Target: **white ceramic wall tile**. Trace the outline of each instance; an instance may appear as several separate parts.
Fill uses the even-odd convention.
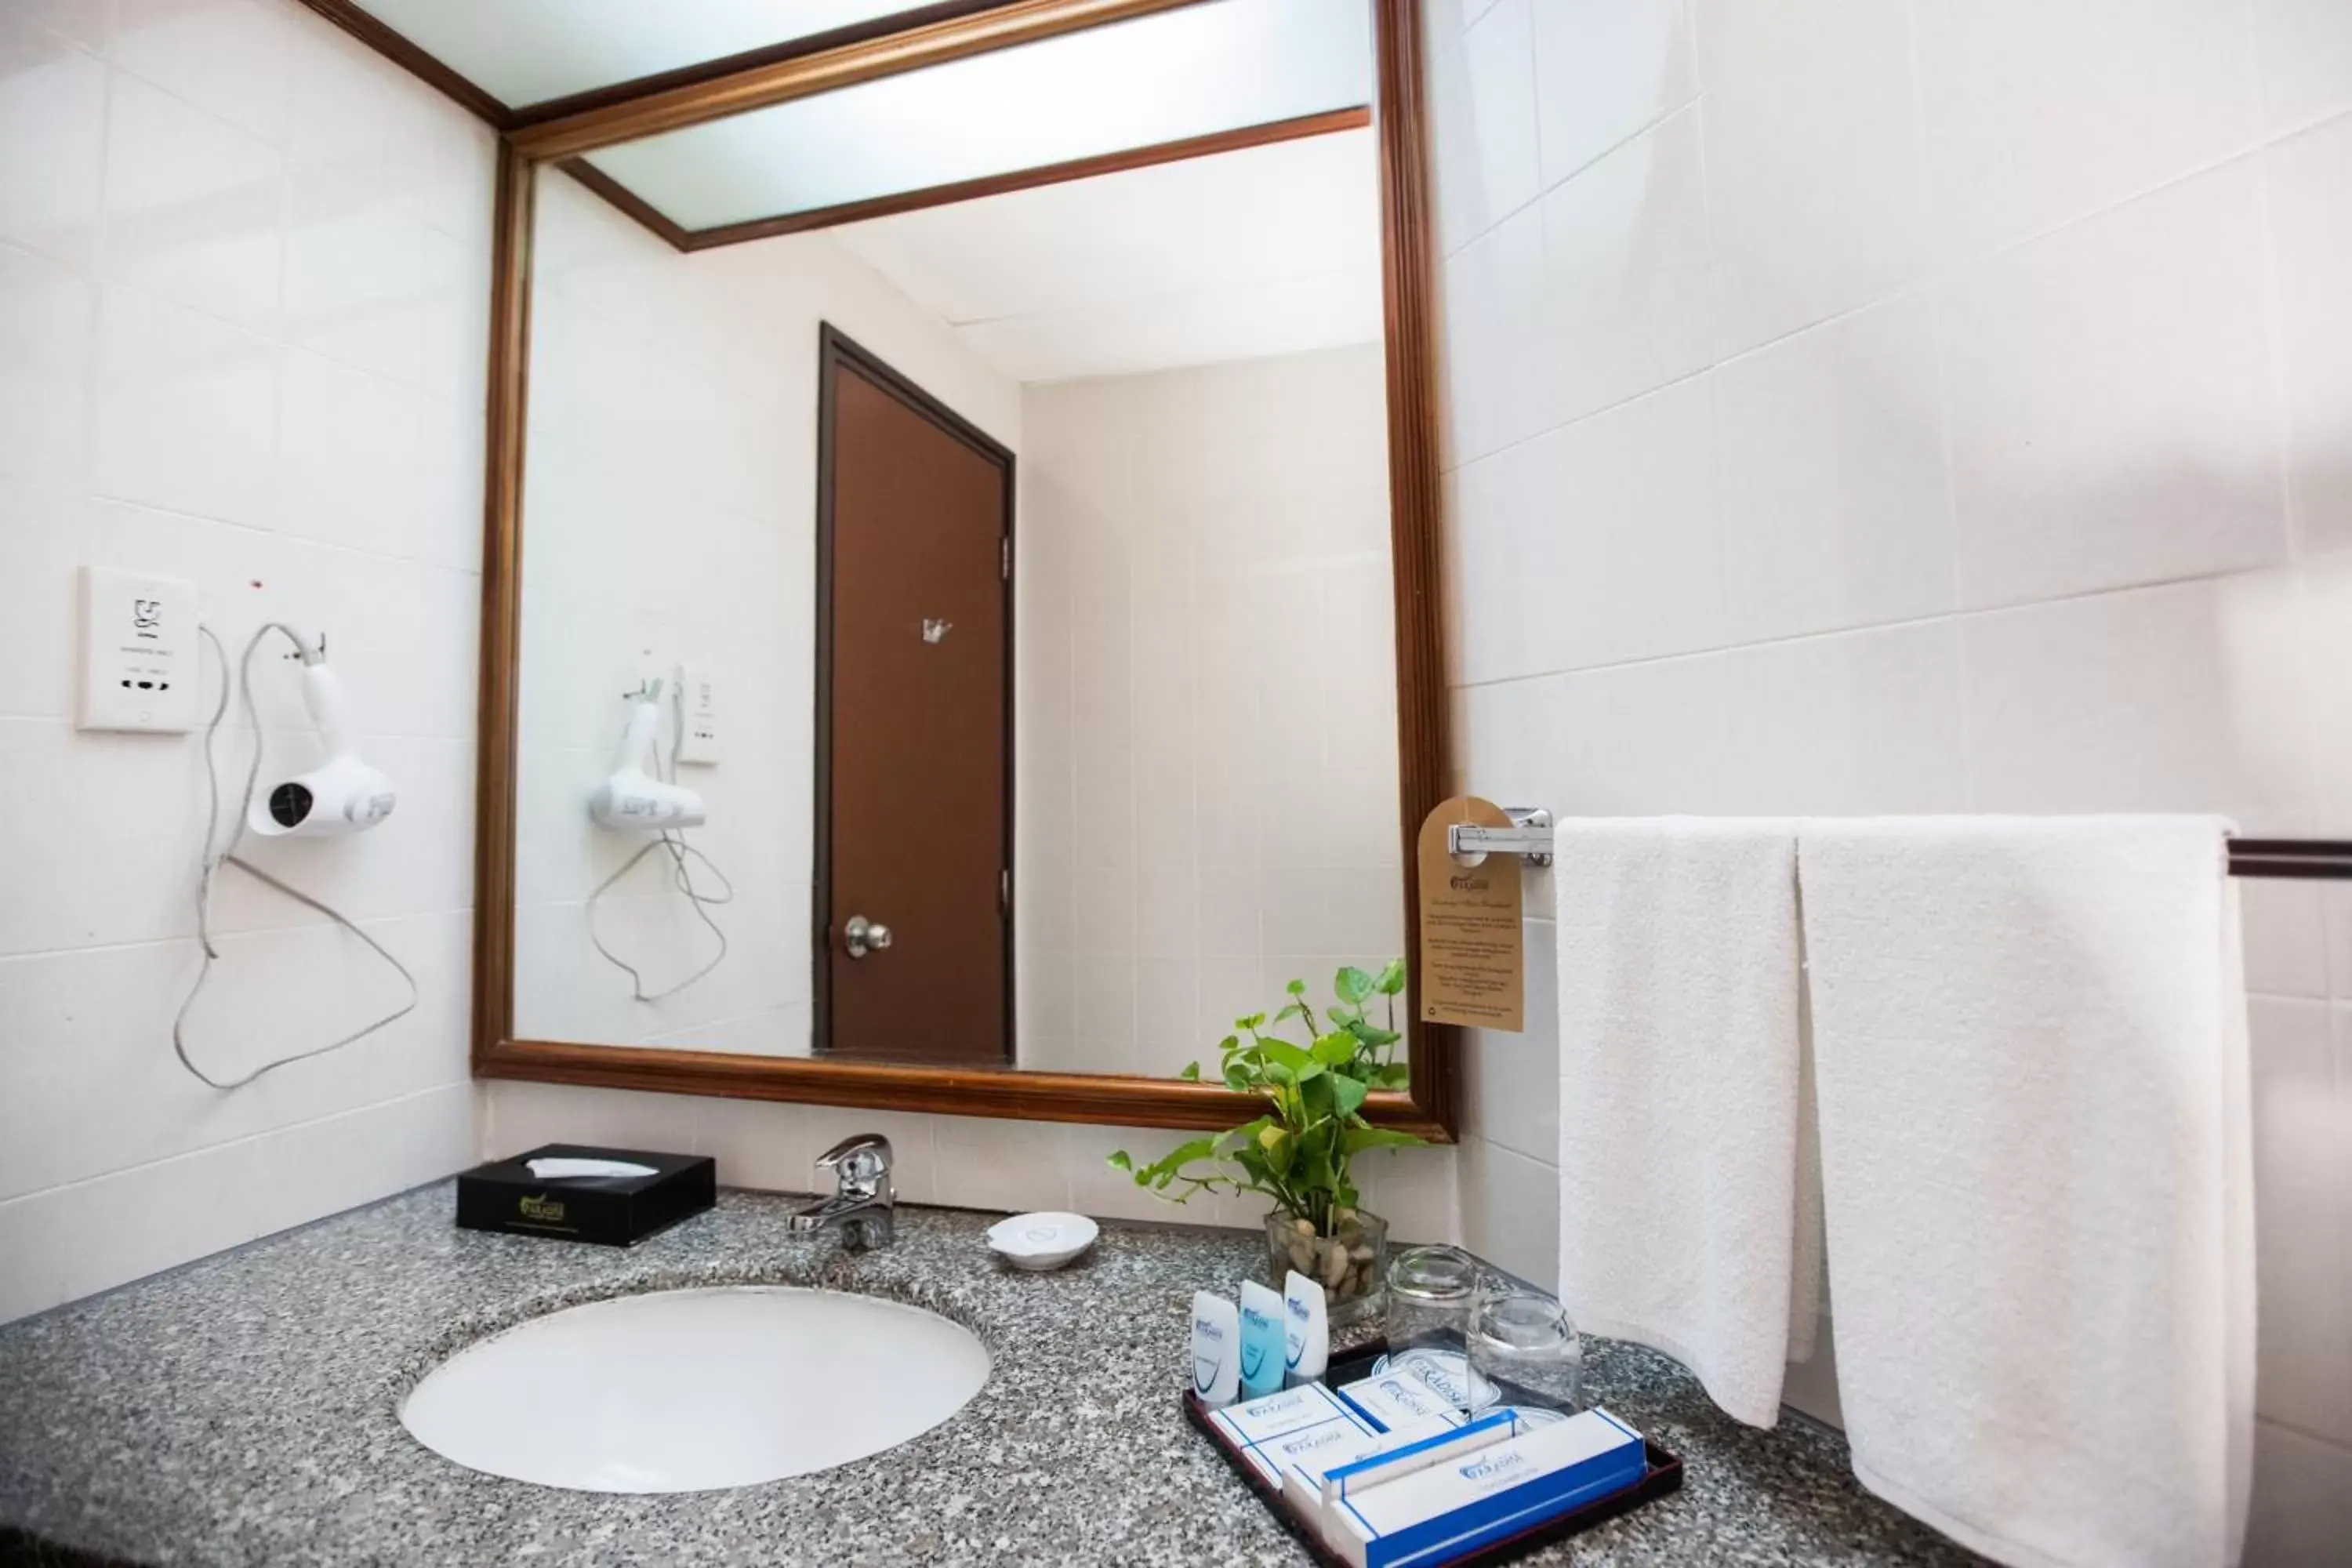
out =
[[[283,358],[278,517],[285,531],[305,540],[414,560],[424,556],[421,485],[422,416],[426,400],[404,386],[311,353],[295,350]],[[464,570],[475,562],[439,562]]]
[[[2269,149],[2265,155],[2276,255],[2275,263],[2290,434],[2289,494],[2298,545],[2308,552],[2352,546],[2352,293],[2343,283],[2352,273],[2352,114],[2346,114]]]
[[[1726,614],[1706,623],[1720,640],[1744,642],[1925,616],[1954,608],[1951,495],[1933,309],[1925,296],[1913,295],[1857,312],[1725,365],[1715,377]]]
[[[1727,698],[1725,728],[1712,738],[1717,758],[1740,758],[1726,787],[1725,809],[1745,815],[1900,814],[1964,810],[1968,803],[1960,630],[1948,620],[1832,637],[1811,638],[1743,648],[1723,658]]]
[[[70,489],[36,484],[0,476],[0,538],[6,539],[7,571],[0,575],[0,663],[16,674],[11,689],[0,700],[0,716],[58,718],[71,712],[77,660],[78,625],[76,573],[82,557],[82,499]]]
[[[2352,1542],[2352,1451],[2265,1420],[2255,1426],[2252,1508],[2243,1562],[2247,1568],[2341,1568],[2347,1542]]]
[[[1556,1164],[1529,1158],[1482,1138],[1471,1138],[1460,1147],[1462,1244],[1496,1266],[1543,1289],[1557,1290],[1559,1280],[1559,1211],[1560,1183]]]
[[[404,205],[382,195],[363,200],[348,167],[329,164],[296,170],[291,177],[286,239],[285,310],[289,341],[362,369],[413,384],[423,373],[424,233]]]
[[[1715,346],[1724,358],[1889,294],[1922,277],[1927,262],[1926,183],[1909,8],[1869,0],[1822,0],[1743,8],[1738,26],[1726,23],[1727,0],[1701,0],[1702,30],[1733,35],[1713,51],[1732,57],[1704,100],[1707,201],[1721,273],[1721,311]]]
[[[1534,6],[1534,58],[1542,184],[1549,188],[1624,140],[1685,105],[1698,91],[1688,0],[1552,0]],[[1446,195],[1446,177],[1440,174],[1439,195]],[[1436,133],[1443,148],[1444,129]]]
[[[122,1284],[202,1255],[436,1179],[467,1163],[472,1137],[473,1088],[458,1085],[388,1101],[348,1115],[303,1123],[0,1204],[0,1237],[21,1267],[0,1282],[0,1320]],[[276,1179],[285,1172],[301,1172],[301,1180]]]
[[[824,1173],[814,1169],[813,1155],[824,1150],[809,1148],[808,1108],[799,1105],[745,1100],[709,1099],[696,1102],[694,1152],[716,1159],[720,1185],[793,1194],[812,1194],[824,1182]]]
[[[1480,307],[1493,313],[1484,330],[1498,343],[1538,358],[1505,388],[1486,387],[1457,375],[1452,397],[1470,404],[1496,394],[1505,399],[1497,425],[1513,440],[1654,389],[1707,364],[1718,278],[1709,227],[1709,189],[1701,153],[1700,110],[1694,107],[1616,149],[1550,191],[1540,203],[1544,260],[1538,287],[1517,286],[1515,274],[1480,299]],[[1475,457],[1483,449],[1465,435],[1463,458]]]
[[[108,0],[20,0],[13,15],[25,26],[44,29],[69,42],[79,43],[94,51],[104,48],[108,40]]]
[[[1565,369],[1537,323],[1549,323],[1545,223],[1539,206],[1524,208],[1443,261],[1444,411],[1454,463],[1466,463],[1539,432],[1557,422],[1559,379]]]
[[[110,57],[114,64],[221,120],[274,144],[283,136],[294,32],[289,20],[276,5],[250,0],[117,0]]]
[[[2259,1313],[2258,1409],[2263,1415],[2352,1447],[2352,1330],[2340,1311],[2346,1290],[2352,1283],[2352,1208],[2347,1208],[2352,1191],[2352,1088],[2340,1076],[2327,1004],[2256,997],[2250,1010],[2253,1062]]]
[[[1987,812],[2201,811],[2227,814],[2246,832],[2292,835],[2309,831],[2316,815],[2305,747],[2305,692],[2294,583],[2287,574],[2269,574],[2095,596],[1967,619],[1962,627],[1974,807]]]
[[[2305,675],[2310,685],[2320,795],[2318,830],[2323,836],[2340,837],[2352,831],[2352,552],[2337,552],[2312,560],[2302,570],[2306,644]]]
[[[556,1084],[499,1082],[490,1085],[482,1129],[482,1147],[485,1159],[506,1159],[548,1142],[573,1142],[664,1152],[693,1149],[698,1101],[692,1098]]]
[[[0,165],[0,238],[46,252],[68,262],[85,263],[90,256],[100,211],[100,183],[106,129],[107,72],[101,62],[57,34],[26,25],[13,13],[0,18],[0,141],[11,153]]]
[[[478,416],[486,384],[485,345],[488,337],[488,285],[478,242],[430,228],[419,230],[419,349],[418,384],[467,416],[467,425],[478,433],[483,422]]]
[[[2273,133],[2293,131],[2331,113],[2352,108],[2352,15],[2336,0],[2251,0],[2258,47],[2265,127]]]
[[[1437,242],[1441,255],[1450,255],[1535,197],[1538,185],[1536,78],[1532,67],[1531,0],[1498,0],[1455,41],[1428,61],[1430,114],[1440,130],[1435,136]]]
[[[940,1117],[933,1134],[937,1165],[931,1201],[945,1205],[1010,1213],[1068,1209],[1071,1200],[1072,1170],[1063,1125],[967,1117]]]
[[[43,832],[20,836],[10,883],[41,894],[0,901],[0,953],[24,953],[193,934],[192,882],[202,832],[196,807],[202,779],[191,747],[142,735],[77,735],[66,720],[0,720],[0,759],[18,784],[12,795],[26,821],[44,823]],[[140,868],[140,876],[110,876],[92,870],[93,848],[103,844],[111,865]],[[184,810],[152,811],[160,784]]]
[[[82,474],[85,398],[89,371],[96,291],[86,277],[39,255],[0,245],[0,473],[78,485]]]
[[[376,733],[462,739],[474,735],[479,584],[476,574],[287,540],[283,542],[279,562],[291,617],[301,629],[325,628],[352,704],[367,712],[366,725]],[[398,616],[380,613],[386,603],[404,606]],[[414,628],[420,624],[435,628],[431,636],[418,637]]]
[[[1469,1125],[1475,1128],[1480,1138],[1533,1160],[1557,1163],[1559,1100],[1556,930],[1549,921],[1530,921],[1525,923],[1524,1032],[1480,1030],[1470,1031],[1461,1053],[1462,1091]],[[1465,1202],[1469,1200],[1469,1184],[1465,1178]]]
[[[268,331],[276,324],[280,280],[281,160],[275,147],[134,78],[118,77],[110,97],[105,203],[106,263],[111,276],[254,330]]]
[[[2323,999],[2329,995],[2328,951],[2326,910],[2332,889],[2325,883],[2292,879],[2246,879],[2236,883],[2241,904],[2246,984],[2250,994]]]
[[[121,285],[109,283],[102,291],[97,337],[94,400],[94,487],[98,493],[176,511],[262,527],[270,522],[280,350],[274,343],[216,319]]]
[[[1965,259],[2084,215],[2247,149],[2254,136],[2256,117],[2252,33],[2242,0],[1923,0],[1917,6],[1918,50],[1942,252],[1950,260]]]
[[[475,1163],[477,1089],[470,1082],[460,1082],[270,1134],[259,1141],[255,1158],[264,1172],[276,1168],[302,1172],[301,1181],[257,1182],[253,1215],[254,1235],[264,1236],[445,1178]]]
[[[1720,640],[1724,617],[1723,533],[1711,455],[1716,431],[1711,386],[1695,377],[1546,435],[1495,459],[1523,459],[1519,489],[1507,499],[1509,513],[1500,537],[1516,544],[1471,612],[1475,617],[1508,616],[1525,628],[1527,659],[1519,673],[1577,669],[1686,651]],[[1507,592],[1517,601],[1508,613],[1500,608]]]
[[[2267,563],[2287,551],[2256,163],[2244,159],[1996,258],[1946,286],[1939,300],[1951,409],[1961,602],[1971,606],[2004,604]]]
[[[69,1300],[114,1287],[186,1260],[251,1240],[257,1231],[267,1155],[275,1152],[260,1140],[246,1140],[172,1159],[144,1163],[95,1180],[47,1191],[19,1202],[52,1207],[71,1244],[65,1249],[59,1299]]]
[[[1456,1151],[1451,1146],[1431,1145],[1370,1152],[1359,1156],[1351,1169],[1362,1204],[1389,1221],[1391,1246],[1451,1243],[1459,1233],[1455,1184]]]
[[[1560,678],[1537,695],[1533,722],[1538,726],[1549,781],[1521,800],[1549,803],[1557,815],[1642,815],[1736,811],[1739,775],[1726,766],[1737,695],[1728,661],[1718,656],[1701,656],[1624,666]]]

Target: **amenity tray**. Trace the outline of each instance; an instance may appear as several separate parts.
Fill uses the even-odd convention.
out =
[[[1645,1437],[1647,1469],[1642,1479],[1622,1489],[1555,1517],[1525,1531],[1484,1544],[1459,1556],[1431,1564],[1429,1568],[1483,1568],[1511,1562],[1571,1537],[1680,1489],[1684,1476],[1681,1459]],[[1181,1397],[1186,1419],[1212,1443],[1243,1482],[1313,1560],[1328,1568],[1347,1568],[1347,1564],[1283,1505],[1279,1493],[1210,1420],[1207,1408],[1189,1387]],[[1332,1361],[1322,1381],[1333,1387],[1371,1375],[1374,1362],[1387,1352],[1384,1341],[1354,1348]],[[1511,1389],[1504,1384],[1507,1402]]]

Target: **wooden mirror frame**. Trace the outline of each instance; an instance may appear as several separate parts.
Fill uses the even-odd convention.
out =
[[[514,126],[502,136],[494,244],[481,659],[472,1062],[475,1077],[963,1115],[1119,1125],[1219,1130],[1250,1119],[1262,1102],[1215,1084],[1138,1077],[877,1064],[518,1038],[513,1026],[521,539],[535,177],[538,167],[604,147],[874,79],[1188,4],[1192,0],[1014,0],[1001,5]],[[1419,973],[1416,843],[1421,821],[1446,795],[1450,741],[1439,622],[1440,472],[1433,245],[1418,0],[1367,0],[1375,15],[1397,701],[1401,851],[1409,972]],[[1456,1030],[1412,1019],[1408,1026],[1409,1089],[1371,1095],[1365,1112],[1375,1122],[1451,1142],[1456,1127]]]

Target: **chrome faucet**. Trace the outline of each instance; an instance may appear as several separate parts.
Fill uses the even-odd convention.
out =
[[[895,1200],[892,1183],[892,1150],[887,1137],[866,1132],[846,1138],[816,1160],[817,1168],[834,1172],[837,1184],[836,1194],[790,1214],[789,1226],[794,1232],[810,1232],[838,1226],[845,1250],[859,1251],[889,1245],[895,1235]]]

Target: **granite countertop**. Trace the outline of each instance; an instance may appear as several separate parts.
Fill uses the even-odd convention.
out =
[[[1108,1224],[1089,1257],[1060,1274],[1018,1274],[984,1251],[985,1215],[902,1206],[894,1247],[852,1258],[832,1237],[789,1235],[782,1197],[725,1192],[717,1209],[626,1251],[457,1230],[446,1182],[0,1329],[0,1521],[47,1542],[143,1563],[464,1564],[1300,1563],[1307,1559],[1181,1415],[1192,1290],[1234,1287],[1263,1262],[1256,1234]],[[402,1394],[444,1356],[484,1334],[568,1304],[654,1289],[739,1282],[818,1284],[909,1300],[966,1324],[988,1342],[996,1364],[987,1386],[958,1415],[898,1449],[815,1475],[726,1491],[632,1498],[545,1489],[463,1469],[415,1444],[395,1418]],[[1860,1491],[1836,1434],[1797,1421],[1767,1434],[1737,1426],[1675,1363],[1638,1348],[1600,1341],[1591,1349],[1587,1377],[1607,1405],[1685,1459],[1684,1489],[1528,1561],[1584,1564],[1966,1563],[1979,1561]]]

